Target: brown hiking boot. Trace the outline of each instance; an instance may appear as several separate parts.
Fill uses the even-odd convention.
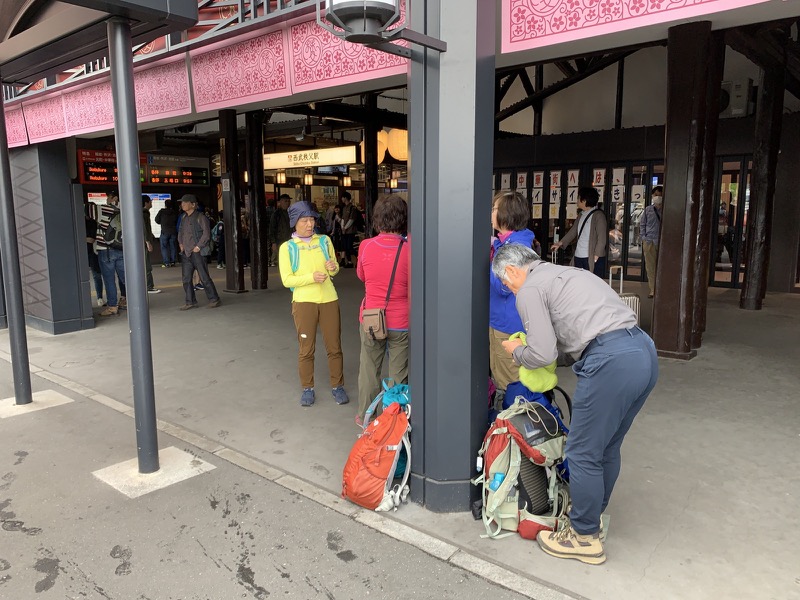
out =
[[[578,534],[570,525],[559,531],[553,532],[541,531],[536,539],[543,551],[555,557],[576,559],[587,564],[598,565],[604,563],[606,559],[602,543],[599,536],[599,532],[589,535]]]
[[[121,297],[119,298],[118,307],[119,309],[126,310],[127,308],[127,302],[126,297]]]
[[[210,302],[209,303],[207,306],[207,308],[215,308],[220,306],[221,304],[221,300],[217,299]]]
[[[193,304],[187,303],[178,308],[180,309],[178,310],[185,311],[192,309],[196,307],[196,304]]]
[[[105,317],[110,316],[117,316],[119,313],[119,309],[115,306],[116,307],[107,306],[104,310],[99,313],[99,316]]]

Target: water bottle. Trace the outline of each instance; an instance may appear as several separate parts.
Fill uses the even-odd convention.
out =
[[[505,473],[495,473],[492,481],[489,486],[490,490],[497,491],[503,481],[505,477]]]

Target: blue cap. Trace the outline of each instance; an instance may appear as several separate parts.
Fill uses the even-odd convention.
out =
[[[289,207],[288,211],[290,223],[290,227],[294,228],[299,219],[305,217],[312,217],[317,218],[321,215],[314,210],[309,202],[305,201],[298,201]]]

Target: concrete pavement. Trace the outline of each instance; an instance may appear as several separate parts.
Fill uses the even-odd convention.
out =
[[[496,598],[507,600],[521,597],[460,568],[455,547],[445,556],[431,555],[449,551],[445,544],[425,546],[425,551],[374,530],[382,524],[370,514],[307,485],[294,478],[277,484],[263,477],[281,475],[256,466],[259,475],[234,463],[246,459],[230,451],[209,452],[161,432],[161,455],[169,450],[189,453],[193,461],[210,463],[212,470],[135,499],[128,498],[92,475],[93,471],[130,458],[135,446],[132,418],[34,374],[34,390],[53,389],[72,400],[68,404],[0,419],[0,522],[0,597],[17,600],[57,598],[77,599],[184,600],[279,597],[300,599],[391,598]],[[0,395],[9,395],[11,373],[7,363],[0,361]],[[332,509],[324,503],[339,501]]]
[[[599,568],[545,557],[533,543],[514,537],[498,540],[481,540],[482,527],[467,514],[439,515],[410,504],[388,518],[393,523],[408,524],[459,550],[460,561],[476,560],[475,572],[498,563],[534,586],[546,581],[555,592],[600,599],[679,598],[800,598],[800,576],[790,541],[800,530],[794,511],[800,488],[792,461],[800,449],[800,417],[796,407],[800,295],[769,295],[765,310],[755,313],[738,311],[734,290],[711,290],[708,332],[698,358],[687,363],[662,359],[660,382],[625,441],[623,471],[609,510],[612,517],[607,563]],[[255,464],[290,474],[331,498],[340,492],[342,466],[354,439],[353,404],[337,407],[329,395],[323,350],[317,353],[317,405],[301,410],[296,375],[296,342],[290,315],[290,295],[271,278],[271,290],[223,296],[223,307],[213,310],[176,311],[182,300],[177,269],[156,269],[157,284],[166,291],[151,298],[158,418],[197,435],[192,441],[212,451],[221,446],[254,459]],[[127,328],[124,316],[100,321],[94,331],[52,337],[29,330],[30,361],[53,381],[89,387],[98,401],[112,400],[123,413],[132,406]],[[358,352],[356,309],[362,290],[351,269],[335,280],[341,296],[347,391],[355,399]],[[134,455],[133,431],[110,445],[127,459]],[[573,374],[563,368],[560,373],[562,387],[574,388]],[[643,325],[650,326],[645,292]],[[0,341],[7,349],[7,333],[1,332]],[[541,585],[531,597],[544,597]],[[221,283],[222,270],[211,273]]]

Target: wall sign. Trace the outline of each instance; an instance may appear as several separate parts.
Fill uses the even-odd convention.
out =
[[[285,169],[303,167],[352,164],[356,162],[356,146],[345,146],[341,147],[269,154],[264,154],[264,170]]]

